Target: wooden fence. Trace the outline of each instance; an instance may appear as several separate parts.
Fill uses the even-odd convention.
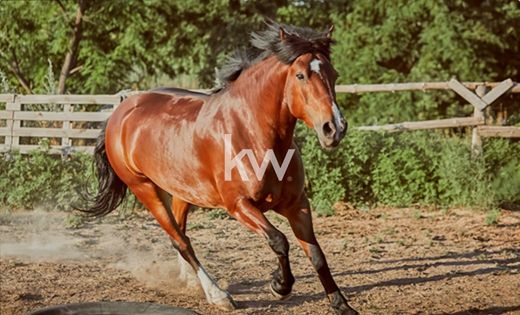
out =
[[[101,130],[97,128],[93,122],[103,122],[110,116],[111,112],[121,101],[122,97],[118,95],[30,95],[0,94],[0,103],[5,103],[5,110],[0,110],[0,152],[6,152],[16,150],[25,153],[38,148],[38,144],[22,144],[21,137],[34,138],[61,138],[60,144],[51,145],[51,153],[65,154],[78,151],[93,152],[93,145],[73,145],[73,139],[93,139],[97,138]],[[77,111],[82,105],[104,105],[108,111]],[[54,128],[41,127],[42,123],[52,122]],[[49,104],[56,104],[53,109],[49,111]],[[34,125],[27,122],[40,122]],[[89,128],[89,124],[95,127]]]
[[[20,139],[24,137],[33,139],[44,138],[60,139],[55,143],[51,145],[51,153],[64,154],[78,151],[93,152],[93,144],[85,144],[75,139],[96,139],[100,132],[99,123],[104,121],[109,117],[112,110],[120,103],[124,96],[118,95],[32,95],[0,94],[0,109],[5,103],[5,110],[0,110],[0,152],[7,152],[15,150],[25,153],[38,148],[38,144],[28,144]],[[388,84],[344,85],[335,86],[337,93],[393,92],[406,91],[453,90],[474,106],[473,116],[433,120],[406,122],[385,125],[356,127],[360,130],[369,131],[381,130],[389,132],[460,127],[473,127],[472,142],[473,153],[479,154],[481,149],[481,137],[520,137],[520,128],[512,126],[496,126],[486,125],[485,109],[505,93],[520,93],[520,85],[513,82],[509,79],[502,82],[467,82],[461,83],[454,79],[447,82],[439,82]],[[85,111],[85,105],[95,105],[91,111]],[[103,104],[105,111],[98,111]]]
[[[410,122],[373,126],[365,126],[357,127],[358,130],[369,131],[377,131],[381,130],[391,132],[413,130],[418,130],[463,127],[473,127],[472,132],[472,154],[479,155],[482,149],[482,137],[495,137],[520,138],[520,128],[513,126],[494,126],[486,125],[487,121],[485,111],[490,106],[501,96],[507,93],[520,93],[520,85],[509,79],[499,82],[466,82],[462,83],[453,78],[447,82],[404,83],[400,84],[390,84],[342,85],[335,87],[338,93],[392,92],[403,91],[449,90],[453,91],[462,97],[474,107],[473,115],[469,117],[462,117],[443,119]]]

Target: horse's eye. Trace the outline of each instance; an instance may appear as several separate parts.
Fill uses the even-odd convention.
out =
[[[302,80],[304,79],[304,75],[301,73],[297,73],[296,75],[297,79]]]

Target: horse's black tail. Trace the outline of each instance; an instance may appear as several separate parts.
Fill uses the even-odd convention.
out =
[[[102,129],[102,131],[98,138],[94,152],[94,159],[98,180],[98,193],[94,196],[88,196],[89,192],[84,198],[86,200],[88,205],[86,209],[76,209],[92,216],[103,216],[111,212],[121,204],[126,194],[127,188],[126,184],[117,176],[109,162],[107,157],[105,145],[105,125]]]

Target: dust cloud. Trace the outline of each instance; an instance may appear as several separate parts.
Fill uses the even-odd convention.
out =
[[[14,258],[16,257],[31,261],[49,261],[82,259],[83,254],[77,250],[76,245],[78,240],[65,234],[56,226],[63,223],[64,216],[51,215],[45,211],[36,210],[30,213],[13,213],[3,212],[0,216],[0,256],[2,259],[10,257]]]
[[[68,229],[65,224],[66,214],[39,210],[28,212],[0,212],[0,259],[27,262],[57,262],[102,263],[108,267],[130,272],[137,280],[150,287],[171,288],[178,287],[178,271],[176,254],[169,241],[158,226],[142,226],[136,227],[129,224],[106,224],[102,223],[89,225],[80,229]],[[132,237],[132,232],[134,228],[146,229],[146,237],[136,238]]]

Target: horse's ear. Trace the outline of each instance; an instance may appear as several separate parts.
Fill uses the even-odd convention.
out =
[[[334,25],[332,25],[328,28],[326,36],[329,39],[333,38],[332,37],[332,33],[334,29]]]
[[[287,34],[286,30],[282,27],[280,27],[279,30],[279,36],[281,41],[284,41],[286,39],[287,35]]]

